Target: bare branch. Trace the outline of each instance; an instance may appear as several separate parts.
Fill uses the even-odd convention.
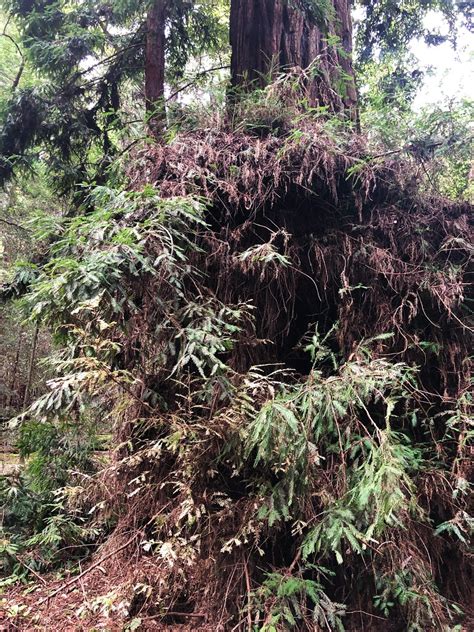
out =
[[[14,39],[14,38],[5,32],[10,18],[9,17],[3,31],[0,35],[6,38],[12,42],[21,58],[21,62],[15,77],[12,84],[12,91],[14,91],[18,86],[25,67],[25,62],[23,53],[20,47]]]
[[[198,79],[207,74],[220,70],[226,69],[230,69],[230,65],[223,65],[211,68],[198,72],[193,79],[178,89],[169,96],[166,100],[167,102],[171,100],[175,97],[180,93],[196,83]]]
[[[4,32],[3,31],[0,35],[6,38],[12,42],[16,49],[22,60],[24,59],[24,56],[19,46],[12,36]]]
[[[30,230],[19,224],[10,220],[0,217],[0,222],[17,229],[25,232],[29,234]]]

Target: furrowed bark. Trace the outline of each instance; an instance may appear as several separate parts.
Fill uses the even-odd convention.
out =
[[[230,39],[232,50],[231,68],[232,84],[234,88],[251,89],[252,84],[262,86],[277,73],[296,66],[305,68],[317,62],[317,71],[309,86],[311,105],[329,106],[332,112],[346,111],[351,118],[356,118],[357,96],[351,57],[352,51],[352,25],[349,0],[333,0],[333,11],[327,17],[326,27],[317,23],[316,18],[307,11],[298,0],[231,0]]]

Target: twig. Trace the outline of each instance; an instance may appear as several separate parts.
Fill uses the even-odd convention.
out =
[[[88,601],[87,596],[84,587],[83,583],[81,580],[80,585],[83,595],[85,604]],[[79,568],[82,573],[82,571],[80,561],[79,562]]]
[[[19,557],[17,556],[16,558],[20,563],[23,566],[29,571],[39,580],[45,585],[47,585],[47,581],[36,572],[25,562]]]
[[[298,562],[301,556],[301,547],[300,550],[299,548],[295,557],[290,565],[288,569],[288,574],[291,574],[294,568]]]
[[[252,620],[251,597],[251,586],[249,574],[247,566],[247,562],[244,557],[244,570],[248,597],[247,612],[248,629],[251,630],[252,628]]]
[[[0,35],[8,39],[12,42],[21,58],[21,62],[19,68],[13,81],[12,88],[12,92],[16,89],[19,83],[24,70],[25,64],[24,56],[19,46],[12,36],[11,36],[5,32],[8,25],[9,19],[5,26],[4,30]]]
[[[349,610],[351,611],[346,611],[346,614],[363,614],[380,620],[387,621],[387,619],[383,617],[367,612],[363,610]]]
[[[230,68],[230,65],[223,65],[221,66],[213,67],[202,71],[196,74],[193,79],[178,89],[169,96],[166,100],[167,103],[171,100],[181,92],[196,83],[199,78],[211,72]]]
[[[90,566],[75,577],[58,587],[58,588],[38,602],[38,606],[42,605],[43,603],[48,602],[55,596],[64,590],[67,590],[71,586],[82,579],[87,574],[99,566],[105,561],[127,547],[137,538],[141,535],[141,531],[139,531],[132,536],[132,537],[119,547],[108,554]]]
[[[67,589],[82,578],[91,571],[99,566],[108,559],[121,551],[127,547],[142,534],[144,529],[152,523],[160,513],[164,512],[170,503],[168,502],[160,511],[152,516],[149,521],[128,540],[119,547],[106,555],[96,562],[94,563],[78,575],[60,586],[46,597],[38,602],[38,607],[44,603],[48,601],[62,591]]]
[[[8,220],[4,218],[0,218],[0,222],[18,229],[27,233],[31,232],[26,228],[21,225],[14,222],[10,220]]]
[[[147,616],[143,618],[147,620],[163,618],[169,616],[182,617],[203,618],[207,617],[205,613],[190,613],[182,612],[168,611],[158,615]]]
[[[4,32],[2,32],[1,35],[2,36],[8,39],[12,42],[20,56],[23,60],[23,54],[19,46],[12,36]]]
[[[3,29],[2,34],[5,35],[11,19],[12,18],[12,14],[9,14],[7,20]]]

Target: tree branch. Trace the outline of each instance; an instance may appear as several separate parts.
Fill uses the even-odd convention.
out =
[[[15,222],[0,217],[0,222],[25,232],[30,234],[30,230]]]
[[[171,100],[180,93],[197,82],[197,80],[208,73],[220,70],[226,69],[230,69],[230,65],[220,65],[222,66],[213,67],[202,71],[196,74],[192,81],[190,81],[183,86],[178,89],[169,96],[166,100],[167,102]]]
[[[24,56],[19,46],[12,36],[8,35],[5,31],[8,25],[9,19],[3,31],[0,35],[6,38],[12,42],[21,58],[21,62],[18,70],[14,79],[12,86],[12,92],[17,88],[24,70],[25,64]]]
[[[416,154],[417,148],[416,142],[411,142],[406,145],[402,147],[397,149],[384,152],[370,156],[370,159],[374,159],[388,156],[405,152],[414,155]],[[425,145],[421,145],[420,148],[427,150],[432,150],[438,147],[445,145],[449,145],[453,143],[453,138],[449,138],[438,141],[434,141]],[[464,142],[470,142],[474,137],[474,136],[468,136]]]

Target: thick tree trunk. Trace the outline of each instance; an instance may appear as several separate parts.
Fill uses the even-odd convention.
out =
[[[165,25],[167,0],[154,0],[148,11],[146,27],[145,74],[145,98],[149,129],[152,135],[159,136],[163,131],[165,115],[164,94],[165,59]]]
[[[332,0],[333,10],[332,15],[328,16],[327,26],[320,25],[299,0],[231,0],[230,38],[232,50],[231,70],[233,87],[249,87],[253,84],[262,85],[275,73],[295,66],[303,68],[316,64],[317,71],[309,86],[311,105],[329,106],[332,111],[347,111],[353,119],[356,115],[357,97],[351,58],[352,48],[352,25],[349,0]]]

